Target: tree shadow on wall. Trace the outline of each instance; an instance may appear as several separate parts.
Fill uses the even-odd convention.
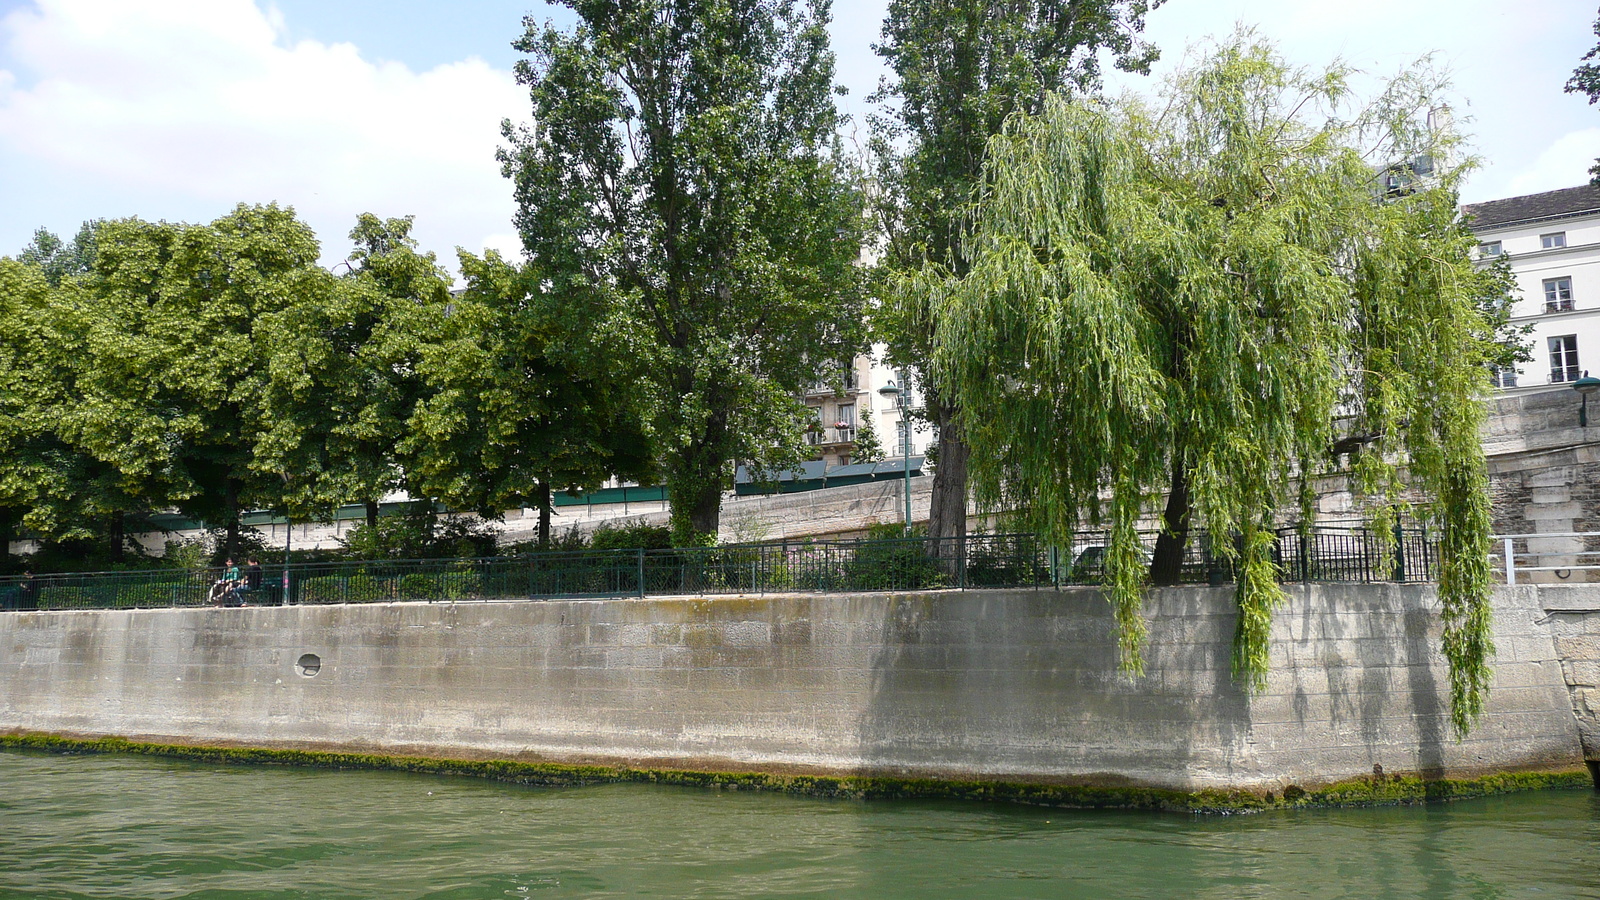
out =
[[[1109,604],[1095,588],[1069,588],[1058,591],[980,591],[896,597],[887,606],[873,663],[872,693],[858,729],[862,774],[962,777],[1040,776],[1061,782],[1113,786],[1135,783],[1180,787],[1231,779],[1236,771],[1253,767],[1247,738],[1251,730],[1249,700],[1231,678],[1231,642],[1235,619],[1231,588],[1184,588],[1153,591],[1145,603],[1151,624],[1144,675],[1132,677],[1119,673],[1115,625]]]

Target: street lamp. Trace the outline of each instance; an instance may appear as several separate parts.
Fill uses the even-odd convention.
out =
[[[912,517],[909,456],[911,449],[909,410],[910,405],[909,391],[891,380],[877,392],[886,399],[893,398],[899,411],[901,428],[904,492],[904,506],[903,529],[905,535],[910,537]]]
[[[1587,427],[1587,401],[1589,396],[1600,390],[1600,378],[1591,377],[1586,369],[1581,377],[1574,382],[1573,387],[1582,397],[1582,403],[1580,407],[1580,426]]]

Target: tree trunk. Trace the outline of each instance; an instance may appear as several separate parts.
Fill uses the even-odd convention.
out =
[[[377,526],[380,508],[379,503],[373,500],[369,500],[364,502],[365,510],[365,521],[366,527],[370,530],[375,530]]]
[[[947,404],[931,389],[926,394],[927,409],[937,428],[938,452],[932,489],[928,528],[929,537],[941,542],[947,539],[959,540],[967,534],[967,475],[970,446],[966,443],[963,430],[955,420],[957,410],[953,404]]]
[[[672,539],[674,545],[680,547],[701,545],[707,540],[715,540],[720,524],[720,509],[722,489],[720,464],[695,464],[692,460],[686,462],[679,470],[668,474],[667,486],[671,515]]]
[[[122,511],[117,510],[110,513],[108,521],[108,547],[110,555],[110,559],[114,562],[122,560],[125,549],[125,540],[124,517]]]
[[[537,536],[540,550],[546,550],[550,549],[552,508],[552,492],[548,476],[540,480],[538,487],[538,505],[539,515]]]
[[[225,484],[225,497],[226,533],[224,558],[236,559],[239,550],[240,534],[240,514],[238,502],[238,483],[232,478],[227,478]]]
[[[726,460],[728,419],[726,411],[719,410],[707,418],[702,436],[680,451],[681,456],[669,465],[667,484],[671,515],[672,540],[675,546],[696,546],[715,542],[719,529],[723,482],[723,470]],[[716,393],[708,392],[709,398],[718,399]]]
[[[1185,549],[1187,545],[1191,514],[1191,499],[1187,476],[1181,453],[1174,447],[1170,489],[1163,517],[1163,529],[1157,538],[1151,566],[1150,581],[1157,585],[1174,585],[1180,583]]]

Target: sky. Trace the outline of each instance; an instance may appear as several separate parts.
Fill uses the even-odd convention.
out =
[[[529,101],[511,75],[524,16],[570,25],[570,12],[533,0],[0,0],[0,255],[17,253],[41,226],[69,237],[85,219],[131,216],[189,222],[211,221],[241,202],[288,204],[317,231],[329,266],[349,253],[348,233],[358,214],[415,215],[418,242],[453,264],[455,247],[516,252],[511,189],[494,158],[502,120],[526,121]],[[1145,32],[1164,52],[1154,77],[1171,70],[1193,45],[1250,25],[1298,65],[1320,68],[1338,59],[1375,79],[1392,74],[1425,55],[1453,75],[1453,107],[1482,163],[1462,193],[1469,203],[1578,185],[1600,151],[1600,108],[1561,89],[1580,57],[1594,45],[1595,0],[1409,0],[1170,0],[1150,14]],[[872,48],[888,0],[836,0],[832,30],[845,109],[859,125],[882,70]],[[1152,91],[1154,79],[1112,72],[1108,90]]]

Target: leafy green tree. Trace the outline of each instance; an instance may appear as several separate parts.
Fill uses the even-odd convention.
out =
[[[852,452],[852,461],[857,462],[878,462],[884,460],[885,452],[873,423],[873,418],[870,413],[866,413],[857,431]]]
[[[79,438],[83,411],[78,386],[88,363],[85,340],[86,303],[76,282],[58,280],[52,285],[48,260],[34,255],[31,262],[0,260],[0,517],[8,529],[22,524],[49,543],[95,541],[109,552],[100,555],[109,562],[117,562],[126,546],[123,521],[127,512],[145,509],[159,494],[159,486],[124,477],[114,466],[94,455]]]
[[[154,508],[170,504],[184,514],[226,528],[226,552],[237,552],[241,511],[281,505],[282,478],[253,466],[256,437],[263,424],[261,401],[269,379],[269,361],[260,327],[306,294],[323,292],[329,275],[317,266],[318,245],[310,229],[282,207],[243,205],[207,226],[122,219],[99,226],[94,270],[75,282],[82,293],[71,328],[81,335],[83,354],[74,407],[64,418],[64,430],[79,447],[113,468],[126,485],[139,485]]]
[[[101,221],[84,221],[73,241],[65,242],[44,227],[35,232],[34,240],[18,255],[18,261],[38,267],[52,286],[59,286],[66,277],[85,274],[92,268],[95,248],[95,232]]]
[[[431,254],[419,254],[410,235],[411,217],[384,220],[363,213],[349,236],[355,244],[345,277],[307,273],[302,291],[287,307],[263,319],[261,343],[268,355],[269,376],[262,397],[264,422],[254,451],[253,468],[262,475],[284,477],[286,509],[295,517],[326,514],[346,502],[364,503],[368,528],[375,528],[380,498],[402,486],[403,472],[396,458],[422,390],[415,310],[445,309],[450,301],[450,280]]]
[[[525,129],[504,127],[511,146],[500,153],[519,205],[516,221],[529,262],[546,282],[542,290],[586,312],[618,354],[607,362],[636,376],[669,494],[675,541],[695,544],[715,535],[731,459],[767,461],[772,469],[799,460],[803,410],[795,398],[819,375],[818,361],[848,358],[861,347],[860,275],[856,267],[864,222],[861,194],[839,148],[826,0],[645,0],[621,5],[597,0],[566,0],[580,22],[569,34],[529,21],[516,47],[532,57],[517,64],[517,79],[531,90],[534,125]]]
[[[877,338],[890,344],[890,362],[920,380],[928,420],[936,427],[939,453],[930,511],[930,535],[939,539],[965,534],[969,445],[961,429],[959,405],[929,376],[939,325],[924,293],[913,287],[931,273],[959,279],[968,271],[963,247],[969,203],[982,175],[986,143],[1013,113],[1038,113],[1049,91],[1090,91],[1099,85],[1101,52],[1109,51],[1118,69],[1147,73],[1158,51],[1138,38],[1147,12],[1162,0],[1029,0],[1001,3],[972,0],[891,0],[877,51],[892,72],[873,98],[887,104],[887,113],[874,119],[872,147],[880,160],[878,210],[888,242],[880,265],[884,302],[874,315]]]
[[[416,371],[425,388],[401,445],[403,463],[417,489],[455,509],[473,509],[486,518],[498,518],[506,508],[534,507],[540,510],[539,546],[549,547],[552,491],[595,487],[609,475],[644,479],[652,470],[652,456],[632,396],[632,386],[616,378],[609,357],[586,330],[588,323],[566,321],[561,300],[544,294],[541,279],[508,263],[491,251],[482,259],[463,251],[459,256],[467,288],[449,303],[417,308],[412,331],[422,337]]]
[[[1575,68],[1564,89],[1568,93],[1582,93],[1588,97],[1588,102],[1592,105],[1600,100],[1600,43],[1582,56],[1580,65]],[[1600,186],[1600,159],[1596,159],[1596,164],[1589,169],[1591,176],[1591,184]],[[1594,33],[1600,37],[1600,17],[1597,18],[1593,26]]]
[[[1284,597],[1272,551],[1278,514],[1299,500],[1301,523],[1314,520],[1312,478],[1330,468],[1330,448],[1343,436],[1367,441],[1352,465],[1358,488],[1374,502],[1378,533],[1388,533],[1407,482],[1427,496],[1421,512],[1441,525],[1440,592],[1455,725],[1463,733],[1480,714],[1489,683],[1489,500],[1479,431],[1495,334],[1477,305],[1483,280],[1470,259],[1477,241],[1457,216],[1456,189],[1465,167],[1448,165],[1456,136],[1427,113],[1437,105],[1436,86],[1420,72],[1398,79],[1370,107],[1350,113],[1341,70],[1311,74],[1288,68],[1273,51],[1240,36],[1176,78],[1156,111],[1132,99],[1113,106],[1052,97],[1038,116],[1018,117],[990,144],[985,187],[969,243],[968,273],[957,282],[931,276],[921,283],[939,320],[936,368],[966,412],[976,495],[989,507],[1018,509],[1025,524],[1064,546],[1083,523],[1109,526],[1108,592],[1120,626],[1124,666],[1139,668],[1144,631],[1139,604],[1148,569],[1137,528],[1166,495],[1155,574],[1185,545],[1192,517],[1238,572],[1234,672],[1251,685],[1264,681],[1271,616]],[[1436,179],[1386,197],[1368,159],[1409,160],[1426,155],[1438,163]]]
[[[1511,269],[1509,257],[1502,254],[1480,269],[1476,302],[1491,332],[1495,336],[1493,350],[1487,364],[1494,370],[1514,372],[1519,364],[1533,362],[1532,343],[1528,336],[1536,329],[1533,323],[1518,325],[1512,322],[1512,311],[1519,298],[1516,291],[1516,279]]]

